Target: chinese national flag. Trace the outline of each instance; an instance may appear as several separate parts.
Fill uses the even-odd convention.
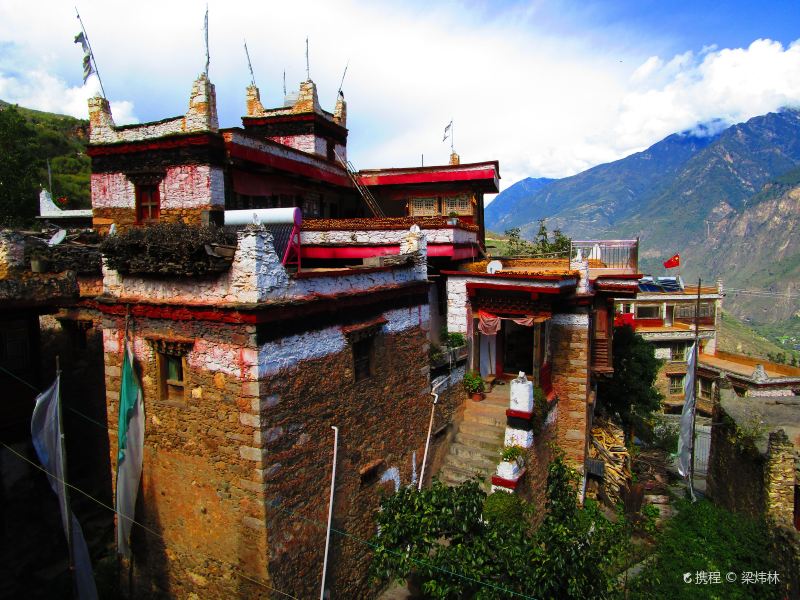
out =
[[[668,269],[680,266],[680,254],[676,254],[663,263],[664,267]]]

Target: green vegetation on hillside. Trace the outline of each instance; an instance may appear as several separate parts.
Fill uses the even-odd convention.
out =
[[[17,107],[0,101],[0,155],[3,159],[0,163],[0,224],[5,225],[24,225],[30,222],[38,212],[38,195],[41,187],[48,187],[47,160],[50,159],[53,199],[66,198],[63,208],[86,208],[90,206],[90,159],[84,154],[87,141],[88,122],[70,117]]]
[[[770,340],[775,342],[777,349],[772,351],[774,355],[781,354],[786,354],[788,363],[793,357],[800,361],[800,352],[794,348],[800,347],[800,315],[796,314],[789,319],[784,321],[756,326],[755,330]]]
[[[786,353],[786,362],[790,363],[793,355],[800,355],[800,353],[792,352],[791,338],[797,339],[796,343],[800,343],[800,317],[796,317],[788,322],[775,324],[756,326],[755,330],[737,319],[729,313],[723,311],[720,321],[717,346],[721,351],[741,354],[771,360],[783,353]],[[775,340],[783,336],[787,338],[787,344],[779,346],[770,339]]]

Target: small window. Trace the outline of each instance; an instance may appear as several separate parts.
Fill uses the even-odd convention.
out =
[[[413,198],[410,202],[411,216],[435,216],[439,214],[437,198],[433,197],[427,198]]]
[[[159,353],[160,385],[161,399],[167,401],[180,402],[184,402],[184,389],[185,385],[184,376],[184,358],[181,356],[177,356],[169,354]]]
[[[452,215],[454,213],[457,215],[472,215],[473,213],[471,198],[466,195],[460,195],[460,196],[444,198],[444,214],[448,216]]]
[[[636,319],[657,319],[661,318],[661,305],[636,305]]]
[[[154,222],[158,220],[160,213],[160,195],[157,185],[147,184],[136,185],[136,211],[138,224],[145,224]]]
[[[371,374],[371,357],[374,338],[371,336],[353,342],[352,346],[353,350],[354,372],[355,381],[360,381],[369,378]]]
[[[669,378],[669,395],[678,395],[684,393],[684,385],[685,375],[670,375]]]
[[[711,400],[713,397],[713,381],[710,379],[701,377],[699,380],[699,398],[706,400]]]
[[[685,362],[687,359],[687,355],[688,345],[683,342],[678,342],[671,345],[671,361]]]

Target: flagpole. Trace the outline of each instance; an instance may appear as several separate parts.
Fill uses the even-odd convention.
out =
[[[86,30],[78,11],[77,7],[75,7],[77,17],[81,26],[86,42],[90,52],[90,58],[94,66],[96,76],[97,74],[98,81],[100,85],[103,98],[107,99],[97,65]]]
[[[694,404],[692,414],[691,446],[689,472],[689,484],[690,494],[693,502],[696,500],[694,492],[694,468],[695,454],[696,410],[698,398],[698,391],[697,368],[699,360],[699,318],[701,294],[701,280],[699,277],[698,281],[696,306],[694,322],[695,332],[693,369],[693,388]]]
[[[60,362],[60,358],[57,354],[56,359],[56,376],[58,383],[57,414],[60,439],[61,467],[64,490],[64,506],[63,513],[66,520],[66,538],[68,549],[68,561],[70,576],[74,587],[75,583],[75,569],[73,545],[73,530],[70,505],[70,499],[69,490],[67,482],[68,478],[67,473],[67,460],[65,438],[63,423],[62,406],[62,401],[60,387],[60,379],[61,375]]]

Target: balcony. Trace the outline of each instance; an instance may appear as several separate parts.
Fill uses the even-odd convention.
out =
[[[639,239],[631,240],[578,240],[572,241],[570,254],[571,260],[589,260],[590,279],[602,275],[625,274],[638,274],[638,253]]]

